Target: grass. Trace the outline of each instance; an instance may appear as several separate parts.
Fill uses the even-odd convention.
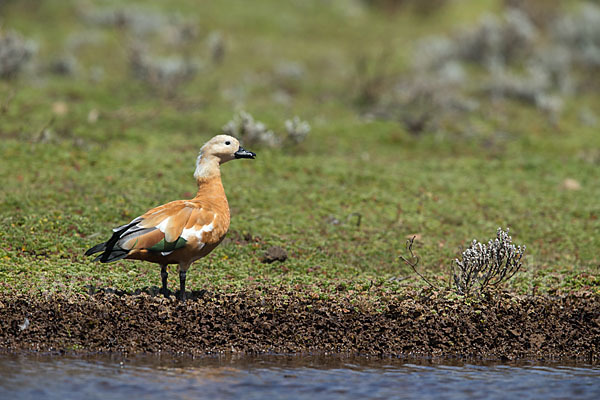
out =
[[[372,60],[388,47],[393,49],[388,68],[395,74],[404,71],[410,59],[410,44],[425,34],[448,32],[477,20],[483,12],[498,9],[497,2],[476,0],[450,3],[446,10],[425,18],[402,14],[391,16],[369,9],[347,17],[339,5],[315,1],[297,2],[261,1],[252,7],[233,1],[204,3],[201,8],[193,1],[139,3],[144,7],[172,14],[176,9],[199,27],[198,39],[185,45],[187,50],[207,61],[200,73],[171,96],[132,78],[127,67],[127,32],[84,25],[73,2],[23,1],[2,4],[1,26],[15,29],[40,44],[35,71],[0,83],[0,223],[0,290],[14,292],[64,291],[83,292],[87,284],[129,290],[160,283],[158,267],[151,264],[123,261],[107,265],[92,263],[82,252],[109,235],[111,229],[164,202],[194,195],[193,166],[199,147],[224,125],[240,105],[277,132],[284,132],[284,121],[296,115],[310,122],[313,130],[302,145],[282,149],[252,148],[258,159],[227,164],[221,169],[232,212],[230,239],[191,269],[187,276],[191,289],[233,290],[264,285],[298,288],[319,296],[332,296],[341,291],[396,293],[406,287],[423,285],[397,257],[405,254],[405,240],[417,234],[415,249],[423,272],[434,279],[448,280],[450,261],[474,238],[487,242],[499,226],[510,227],[514,242],[528,246],[524,269],[508,285],[518,293],[560,293],[585,289],[599,294],[600,190],[597,177],[600,142],[596,127],[580,124],[579,109],[600,109],[598,96],[587,94],[567,99],[560,121],[551,124],[535,107],[507,101],[496,103],[464,120],[478,133],[471,136],[435,134],[410,135],[399,122],[364,118],[355,104],[356,61],[362,57]],[[52,76],[40,67],[64,50],[72,36],[98,38],[74,51],[83,69],[74,77]],[[224,63],[211,65],[203,39],[213,30],[220,30],[227,41]],[[304,71],[300,79],[275,78],[276,64],[288,61],[300,63]],[[290,258],[284,263],[263,264],[259,261],[265,250],[275,244],[287,250]],[[564,189],[563,181],[574,178],[582,187],[578,190]],[[154,50],[168,52],[157,37],[149,37]],[[289,96],[287,103],[273,100],[277,93]],[[176,274],[170,274],[170,287],[176,287]],[[92,77],[96,70],[104,71],[99,81]],[[97,122],[89,117],[91,110],[98,113]]]

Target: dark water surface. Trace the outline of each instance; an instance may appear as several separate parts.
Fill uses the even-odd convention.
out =
[[[447,399],[481,398],[494,399],[600,399],[600,368],[585,365],[535,364],[506,365],[494,363],[481,365],[445,361],[441,363],[425,360],[352,358],[315,356],[240,356],[191,358],[166,356],[105,356],[83,357],[0,354],[0,399],[192,399],[196,398],[229,399],[384,399],[392,398]]]

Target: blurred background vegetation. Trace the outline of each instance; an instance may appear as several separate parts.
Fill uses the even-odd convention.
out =
[[[225,130],[242,137],[246,147],[258,153],[257,161],[224,165],[223,177],[232,210],[230,238],[209,257],[199,262],[188,274],[191,287],[224,290],[263,285],[280,285],[325,296],[340,291],[368,292],[373,286],[392,293],[422,283],[398,257],[406,254],[405,241],[413,235],[422,273],[437,281],[448,281],[451,261],[475,238],[485,243],[501,227],[509,227],[514,242],[528,246],[523,269],[510,282],[511,289],[524,293],[588,290],[600,293],[600,241],[600,134],[600,5],[598,1],[516,0],[305,0],[126,2],[112,1],[0,0],[0,244],[0,291],[85,291],[86,285],[132,289],[159,283],[158,267],[124,260],[110,265],[96,265],[82,255],[86,248],[108,236],[112,227],[126,222],[153,206],[194,195],[193,168],[198,149],[209,138]],[[284,249],[288,260],[266,263],[265,252],[274,245]]]

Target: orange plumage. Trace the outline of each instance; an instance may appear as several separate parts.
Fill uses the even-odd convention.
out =
[[[230,222],[229,207],[220,176],[220,165],[235,158],[254,158],[255,154],[242,148],[234,137],[219,134],[203,146],[198,157],[195,175],[198,186],[197,196],[192,199],[174,201],[149,210],[129,223],[114,229],[112,237],[108,241],[98,244],[87,251],[86,255],[101,253],[95,260],[103,262],[109,262],[121,259],[132,259],[153,262],[161,265],[162,291],[167,296],[167,264],[177,264],[179,269],[181,298],[185,301],[185,284],[186,272],[193,262],[209,254],[224,238],[228,230]]]

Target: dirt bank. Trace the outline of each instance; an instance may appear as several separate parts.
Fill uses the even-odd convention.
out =
[[[240,292],[226,295],[204,294],[183,304],[174,299],[168,299],[143,293],[138,295],[119,295],[107,293],[89,295],[0,295],[0,347],[6,350],[157,352],[180,352],[196,354],[219,352],[328,352],[379,355],[449,355],[470,357],[517,358],[566,358],[598,362],[600,346],[600,297],[588,294],[582,294],[559,297],[522,297],[499,293],[485,300],[470,302],[435,293],[406,295],[375,304],[353,305],[351,299],[327,300],[311,299],[292,293],[281,293],[273,289],[270,293]]]

